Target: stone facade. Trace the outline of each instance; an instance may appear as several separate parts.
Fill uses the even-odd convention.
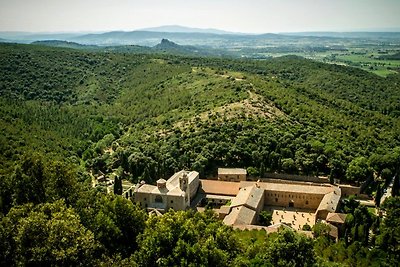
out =
[[[356,196],[356,197],[360,195],[361,188],[356,186],[346,185],[340,184],[338,185],[341,190],[343,197],[348,197],[352,195]]]
[[[338,187],[327,184],[318,184],[304,183],[296,182],[298,183],[258,182],[245,181],[240,183],[240,188],[249,186],[256,183],[260,188],[264,189],[265,199],[264,205],[269,206],[291,207],[294,208],[312,210],[317,210],[326,195],[335,191],[340,190]],[[340,195],[340,191],[336,193]]]
[[[247,173],[248,172],[244,169],[234,168],[218,168],[218,180],[223,181],[238,182],[242,181],[246,181]]]
[[[240,190],[238,194],[233,200],[229,208],[231,213],[220,215],[220,217],[226,216],[224,222],[229,225],[233,225],[247,221],[255,222],[260,212],[265,206],[274,207],[280,207],[292,209],[306,210],[314,214],[313,220],[320,219],[326,219],[327,215],[336,211],[341,195],[341,191],[339,187],[326,184],[322,184],[298,183],[294,184],[290,183],[270,183],[260,182],[242,181],[240,184]],[[254,211],[253,218],[247,218],[246,220],[242,218],[245,214],[251,214],[245,209],[237,209],[242,206]],[[310,221],[313,225],[315,222]]]
[[[303,193],[285,192],[273,190],[265,190],[265,205],[270,206],[274,206],[289,207],[305,209],[317,209],[320,203],[324,196],[323,194],[312,194],[305,192]]]
[[[161,179],[157,180],[157,186],[141,183],[136,186],[134,196],[135,202],[139,203],[141,207],[148,209],[156,209],[163,212],[169,209],[180,210],[186,210],[190,205],[191,199],[195,197],[199,186],[199,173],[194,171],[190,172],[180,171],[167,180]]]

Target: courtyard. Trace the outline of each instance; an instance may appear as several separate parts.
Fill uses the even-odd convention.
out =
[[[272,225],[280,223],[284,223],[289,225],[293,228],[297,230],[302,230],[303,225],[307,224],[313,227],[315,223],[315,210],[309,210],[293,208],[286,208],[275,206],[264,206],[264,210],[270,212],[272,215],[272,219],[271,223]]]

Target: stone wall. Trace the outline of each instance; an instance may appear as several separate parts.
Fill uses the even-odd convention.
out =
[[[258,180],[263,181],[263,179],[277,179],[295,181],[309,182],[320,183],[329,183],[329,179],[326,177],[307,176],[303,175],[292,175],[288,174],[270,173],[266,173],[263,178],[251,177],[248,178],[248,180]]]
[[[338,186],[341,190],[342,197],[348,197],[352,195],[359,196],[360,194],[361,188],[359,187],[348,185],[343,185],[339,184]]]
[[[316,210],[324,196],[324,194],[319,194],[297,193],[284,193],[280,191],[265,190],[265,199],[264,204],[270,206],[275,206],[288,207],[292,205],[293,208]]]
[[[185,210],[186,208],[186,204],[183,196],[172,195],[162,194],[156,194],[145,192],[136,192],[135,195],[135,202],[139,203],[142,208],[158,208],[167,210],[171,208],[175,210]],[[162,202],[157,202],[155,198],[162,199]]]
[[[235,182],[246,181],[246,175],[244,174],[218,174],[218,180],[223,181]]]

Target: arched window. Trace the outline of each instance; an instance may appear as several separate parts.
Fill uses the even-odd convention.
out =
[[[309,203],[307,199],[305,203],[306,203],[307,206]]]
[[[158,195],[157,195],[155,199],[155,202],[159,203],[163,203],[162,197]]]
[[[278,198],[275,198],[275,202],[278,202]]]

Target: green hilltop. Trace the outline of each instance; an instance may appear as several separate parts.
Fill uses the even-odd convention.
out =
[[[169,174],[176,168],[191,168],[200,162],[197,158],[203,159],[201,173],[206,175],[214,172],[217,165],[263,168],[270,171],[312,174],[335,175],[342,179],[352,179],[345,176],[348,164],[357,157],[368,157],[389,153],[399,145],[400,130],[399,125],[400,106],[399,75],[394,75],[384,78],[356,69],[319,63],[297,57],[289,56],[261,61],[202,58],[193,58],[169,55],[98,52],[20,45],[1,45],[1,88],[3,124],[6,133],[17,127],[28,129],[35,127],[35,131],[47,132],[60,137],[52,141],[65,141],[64,137],[73,139],[69,146],[82,145],[80,155],[74,149],[66,151],[79,157],[90,154],[95,159],[104,155],[95,153],[93,148],[105,135],[112,133],[121,150],[134,151],[159,164],[162,160],[171,160],[175,163],[165,171]],[[28,136],[33,141],[23,144],[29,148],[53,150],[48,142],[40,142],[44,135]],[[17,152],[10,148],[11,143],[6,141],[3,150]],[[109,160],[125,161],[113,154]],[[102,171],[114,168],[107,162]],[[149,151],[153,145],[159,147],[159,151]],[[159,176],[154,167],[151,171],[154,177]],[[143,173],[139,172],[132,180],[138,179]]]
[[[386,248],[382,241],[389,232],[399,228],[369,215],[376,221],[373,241],[367,239],[360,227],[362,219],[357,212],[351,228],[352,237],[335,245],[326,240],[312,241],[296,234],[284,232],[267,239],[252,236],[251,241],[223,225],[210,214],[171,213],[160,219],[149,217],[128,201],[115,196],[107,196],[89,186],[91,172],[118,173],[134,183],[144,180],[150,183],[161,177],[168,177],[177,170],[188,169],[199,171],[201,177],[212,176],[219,166],[247,168],[250,175],[262,176],[267,172],[313,175],[325,175],[355,184],[365,184],[366,192],[373,195],[384,182],[376,182],[373,177],[391,177],[400,171],[400,77],[397,73],[384,78],[359,69],[321,63],[295,56],[287,56],[264,60],[255,60],[201,57],[178,52],[183,48],[165,39],[155,51],[101,48],[89,49],[70,43],[56,43],[57,48],[40,43],[33,45],[0,44],[0,208],[2,212],[0,234],[1,265],[40,264],[43,258],[48,265],[104,264],[174,265],[189,265],[191,258],[195,265],[246,266],[264,263],[270,266],[327,264],[332,260],[351,266],[362,266],[375,255],[375,263],[387,258],[389,265],[398,259],[398,236],[393,237]],[[62,251],[63,244],[49,236],[41,240],[33,233],[43,227],[52,234],[60,220],[71,225],[62,225],[73,238],[68,239],[70,250]],[[298,254],[285,262],[283,242],[291,243]],[[59,255],[53,255],[54,250],[28,246],[29,242],[60,248]],[[391,216],[396,204],[392,202],[387,208]],[[206,231],[204,236],[190,229]],[[335,248],[344,254],[334,256]],[[163,236],[158,241],[155,232]],[[356,253],[356,265],[351,250]],[[190,51],[195,48],[182,46]]]

